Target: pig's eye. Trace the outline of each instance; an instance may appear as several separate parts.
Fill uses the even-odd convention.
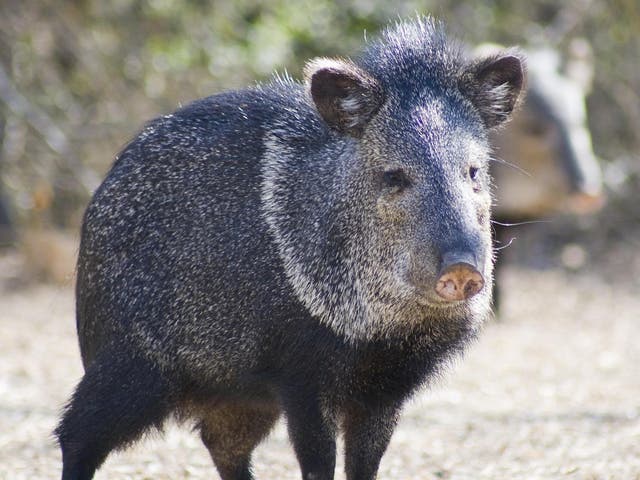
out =
[[[383,172],[382,179],[384,186],[389,189],[394,193],[399,192],[410,186],[411,182],[407,176],[401,169],[396,169]]]
[[[482,188],[480,184],[480,168],[475,166],[470,166],[468,170],[468,176],[472,184],[473,189],[475,193],[481,192]]]

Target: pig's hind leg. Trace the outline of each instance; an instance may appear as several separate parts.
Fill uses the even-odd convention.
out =
[[[154,427],[160,428],[171,409],[169,385],[161,371],[147,359],[122,346],[103,349],[88,367],[65,410],[61,421],[55,432],[62,450],[63,467],[62,480],[90,480],[112,450],[124,447],[135,441],[146,431]]]
[[[199,425],[202,440],[208,449],[222,479],[227,480],[253,480],[251,469],[251,454],[255,447],[265,438],[272,428],[280,414],[279,410],[275,404],[244,403],[241,399],[212,402],[210,407],[203,411]]]

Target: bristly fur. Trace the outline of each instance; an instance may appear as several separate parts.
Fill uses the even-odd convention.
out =
[[[77,277],[77,326],[85,372],[56,432],[63,450],[63,480],[89,479],[112,450],[127,445],[171,414],[193,418],[223,480],[251,480],[250,453],[283,412],[305,478],[333,479],[336,432],[345,434],[347,480],[373,480],[403,402],[475,337],[491,307],[489,287],[454,301],[436,294],[436,284],[452,254],[490,285],[492,277],[487,130],[504,120],[522,85],[521,61],[510,53],[479,64],[467,60],[433,20],[424,18],[390,27],[355,60],[317,59],[307,63],[305,85],[285,76],[263,86],[206,97],[151,123],[122,151],[84,213]]]

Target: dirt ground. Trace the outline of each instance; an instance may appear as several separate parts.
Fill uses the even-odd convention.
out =
[[[479,342],[443,378],[409,404],[381,465],[379,479],[497,479],[601,479],[640,480],[640,261],[635,251],[626,250],[619,255],[614,250],[607,265],[577,273],[558,268],[532,270],[517,266],[506,269],[502,281],[506,288],[500,321],[488,324]],[[82,373],[76,341],[71,286],[17,285],[0,290],[0,479],[33,479],[58,478],[61,458],[51,434],[60,410]],[[206,451],[192,431],[169,424],[164,435],[146,439],[128,451],[111,455],[95,479],[218,479]],[[298,469],[282,422],[254,455],[257,479],[299,479]],[[16,267],[11,260],[0,259],[0,270]],[[344,479],[340,459],[336,479]],[[569,259],[581,253],[568,250]]]

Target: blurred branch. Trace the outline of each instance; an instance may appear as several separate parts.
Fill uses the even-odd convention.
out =
[[[42,137],[50,148],[56,153],[61,156],[68,156],[69,148],[69,144],[64,133],[58,128],[47,114],[31,103],[21,94],[18,91],[7,74],[4,68],[0,64],[0,99],[8,108],[13,114],[22,118],[28,122]]]
[[[66,135],[46,113],[31,102],[17,90],[4,68],[0,64],[0,99],[14,115],[24,119],[42,138],[48,147],[69,165],[74,178],[87,194],[92,192],[99,183],[97,176],[83,166],[79,160],[73,155],[71,146]]]

